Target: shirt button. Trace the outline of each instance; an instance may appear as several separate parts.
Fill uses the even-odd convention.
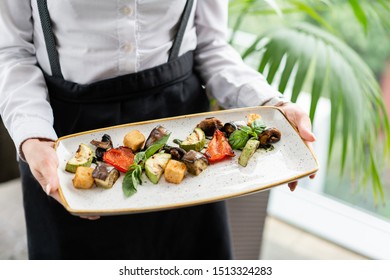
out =
[[[127,52],[131,52],[133,48],[131,44],[129,43],[125,43],[124,45],[123,43],[122,49],[123,51],[129,53]]]
[[[132,8],[128,6],[125,6],[121,8],[122,15],[123,14],[125,15],[128,16],[132,15],[133,11],[133,10]]]

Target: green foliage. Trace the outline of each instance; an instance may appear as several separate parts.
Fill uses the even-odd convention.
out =
[[[380,198],[384,201],[383,182],[379,175],[383,162],[376,155],[377,150],[388,151],[390,147],[390,128],[384,103],[376,76],[364,60],[347,42],[343,23],[354,28],[356,36],[363,41],[374,32],[385,39],[390,32],[390,1],[324,0],[320,1],[304,0],[232,0],[230,2],[231,14],[235,14],[231,42],[234,46],[237,32],[246,21],[257,37],[250,46],[245,49],[242,55],[244,59],[255,54],[261,54],[258,63],[258,70],[265,75],[269,83],[276,84],[283,94],[290,85],[292,91],[291,96],[292,101],[296,101],[302,91],[310,92],[311,96],[310,117],[314,119],[320,97],[328,97],[331,103],[331,119],[329,155],[339,157],[341,164],[341,174],[343,174],[348,160],[355,180],[362,182],[370,182],[376,202]],[[337,138],[341,138],[341,152],[333,155],[334,145]],[[382,155],[382,159],[388,157],[388,154]],[[270,24],[261,25],[264,21]],[[339,19],[332,22],[332,18]]]

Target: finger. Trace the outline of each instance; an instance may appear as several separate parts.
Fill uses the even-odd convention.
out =
[[[100,219],[100,216],[80,216],[80,218],[85,219],[91,220],[91,221]]]
[[[306,141],[310,142],[314,142],[316,139],[315,135],[312,133],[312,129],[310,120],[309,118],[305,116],[301,116],[298,121],[297,125],[300,136]]]
[[[296,181],[288,183],[288,187],[290,188],[290,191],[294,191],[296,188],[298,184],[298,181]]]
[[[316,176],[316,174],[313,174],[309,176],[310,179],[314,179]]]

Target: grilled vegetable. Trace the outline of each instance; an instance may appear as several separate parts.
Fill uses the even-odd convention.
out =
[[[265,130],[260,134],[259,133],[258,139],[260,142],[260,147],[267,147],[272,144],[277,142],[280,141],[281,137],[281,132],[276,128],[268,128]]]
[[[235,155],[227,139],[224,134],[224,133],[219,130],[216,130],[211,141],[210,142],[205,152],[206,157],[207,157],[210,162],[213,162],[221,160],[227,156],[233,157]]]
[[[227,137],[229,137],[232,133],[238,129],[238,125],[236,123],[232,122],[228,122],[227,124],[226,122],[221,130],[222,131],[226,134]]]
[[[137,192],[137,186],[142,183],[142,172],[145,167],[145,163],[148,159],[165,146],[169,138],[171,133],[163,127],[159,127],[164,130],[164,134],[144,151],[137,153],[134,159],[134,163],[130,167],[128,171],[127,171],[123,180],[122,187],[124,193],[127,198]]]
[[[253,139],[249,139],[251,140],[248,140],[238,160],[238,162],[241,166],[246,167],[250,158],[251,158],[259,146],[260,142],[260,141]]]
[[[90,143],[98,148],[101,148],[106,150],[111,148],[113,147],[112,143],[111,138],[108,134],[104,134],[101,141],[93,140]]]
[[[96,149],[95,154],[96,160],[101,161],[103,160],[103,156],[105,152],[109,149],[113,148],[113,146],[111,138],[108,134],[104,134],[102,137],[101,141],[93,140],[90,143],[95,146],[96,146]]]
[[[144,149],[147,149],[152,145],[157,142],[162,138],[165,136],[170,135],[170,133],[167,129],[162,126],[159,125],[153,129],[146,140]]]
[[[97,179],[95,178],[94,180],[97,187],[108,189],[112,188],[115,183],[120,176],[120,172],[118,170],[114,169],[112,169],[108,174],[108,175],[105,180]]]
[[[95,168],[92,174],[93,178],[96,179],[105,180],[107,177],[109,173],[109,171],[106,164],[104,163],[99,163]]]
[[[80,166],[84,166],[89,167],[91,164],[93,160],[94,153],[93,153],[92,149],[85,144],[80,144],[74,156],[68,161],[66,165],[65,170],[69,172],[75,173],[77,168]]]
[[[185,154],[182,158],[182,160],[185,164],[189,173],[190,173],[197,176],[198,175],[207,168],[209,164],[208,160],[202,153],[192,150],[191,150]]]
[[[173,159],[177,160],[181,160],[182,158],[186,153],[187,152],[183,149],[179,147],[173,147],[166,145],[165,144],[164,149],[167,153],[171,154],[172,158]]]
[[[205,134],[202,129],[201,129],[197,127],[194,130],[185,140],[180,143],[180,148],[184,149],[185,151],[196,150],[194,151],[199,151],[203,149],[205,145],[206,141],[206,137]]]
[[[129,148],[121,146],[121,147],[111,149],[104,153],[103,160],[105,162],[111,165],[121,172],[127,172],[127,171],[132,164],[134,160],[134,156],[133,152]]]
[[[94,179],[95,183],[97,187],[101,187],[107,189],[112,188],[116,181],[119,177],[120,173],[117,169],[113,168],[112,167],[110,171],[108,167],[105,163],[101,163],[97,165],[92,174],[92,176]]]
[[[169,160],[171,159],[171,155],[166,153],[157,153],[159,154],[155,154],[146,160],[145,165],[145,173],[149,179],[152,183],[157,184],[165,169]]]
[[[222,122],[218,119],[214,117],[209,117],[211,118],[207,118],[199,123],[197,126],[199,128],[204,132],[206,136],[213,136],[214,133],[217,129],[220,130],[224,127],[223,126]]]

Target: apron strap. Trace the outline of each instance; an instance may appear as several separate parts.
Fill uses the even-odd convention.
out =
[[[46,47],[49,58],[50,66],[51,66],[52,76],[60,78],[64,78],[63,77],[59,60],[59,57],[56,45],[54,34],[52,30],[52,25],[47,6],[47,0],[37,0],[37,2],[40,18],[41,23],[43,31]]]
[[[194,0],[187,0],[187,2],[182,15],[181,18],[180,24],[169,55],[168,61],[170,61],[178,57],[179,55],[180,48],[182,43],[185,31],[191,12]]]

